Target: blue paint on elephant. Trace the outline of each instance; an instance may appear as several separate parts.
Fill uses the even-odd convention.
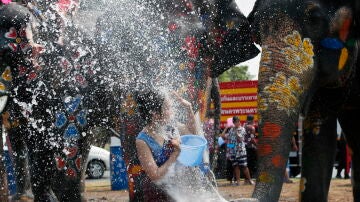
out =
[[[64,138],[68,139],[72,138],[77,139],[79,138],[79,133],[75,125],[73,124],[69,124],[66,130],[65,129]]]
[[[74,98],[73,98],[68,102],[63,103],[65,104],[66,111],[70,113],[74,113],[78,108],[81,102],[81,98],[82,97],[78,96]]]
[[[343,41],[342,43],[339,39],[335,38],[323,38],[325,39],[321,40],[321,45],[326,48],[331,49],[337,50],[338,49],[342,49],[344,46]]]
[[[62,127],[66,124],[67,120],[67,119],[64,113],[62,111],[61,113],[57,113],[56,116],[56,120],[55,125],[57,128],[61,128]]]
[[[84,126],[87,124],[86,115],[86,111],[82,110],[83,111],[80,111],[76,117],[77,119],[77,123],[78,121],[79,125],[83,127]]]

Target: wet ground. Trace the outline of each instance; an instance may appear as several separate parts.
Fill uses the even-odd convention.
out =
[[[110,191],[109,183],[97,184],[96,186],[90,181],[86,182],[86,191],[85,195],[89,201],[94,202],[123,202],[128,201],[128,191]],[[352,194],[351,183],[350,179],[332,179],[331,186],[329,194],[329,202],[342,202],[353,201]],[[254,188],[254,185],[249,185],[231,186],[228,181],[222,180],[218,180],[218,189],[220,194],[226,199],[230,201],[243,197],[250,197],[252,192]],[[291,179],[295,182],[291,184],[284,184],[282,191],[281,196],[279,201],[284,202],[293,202],[298,201],[299,180],[297,177],[296,179]]]

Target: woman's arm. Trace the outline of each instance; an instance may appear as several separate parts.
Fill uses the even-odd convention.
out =
[[[176,160],[180,152],[179,145],[179,140],[172,140],[172,143],[174,147],[174,151],[170,156],[169,158],[162,166],[158,167],[154,159],[150,149],[146,143],[144,141],[140,140],[136,140],[136,146],[139,160],[141,165],[143,169],[152,181],[156,181],[160,179],[167,173],[169,166],[173,164]]]
[[[175,97],[179,100],[180,104],[185,108],[187,115],[186,123],[185,124],[187,131],[189,131],[190,132],[186,134],[192,133],[190,134],[197,134],[196,130],[196,126],[195,115],[192,108],[192,104],[186,100],[181,97],[178,93],[174,92]]]

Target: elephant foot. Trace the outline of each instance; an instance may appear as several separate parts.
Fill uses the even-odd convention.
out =
[[[229,201],[231,202],[257,202],[260,200],[253,198],[238,198],[240,199],[235,199]]]
[[[88,201],[86,197],[85,198],[85,194],[83,191],[81,194],[81,202],[87,202]]]
[[[29,202],[34,200],[34,197],[32,193],[30,192],[27,192],[23,193],[17,193],[11,197],[10,201],[13,202]]]

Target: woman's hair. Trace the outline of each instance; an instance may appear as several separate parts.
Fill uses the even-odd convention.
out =
[[[152,90],[146,90],[148,91],[139,92],[136,96],[137,107],[141,115],[144,119],[146,125],[152,121],[152,115],[155,113],[162,114],[162,108],[164,103],[165,97],[165,96]]]

